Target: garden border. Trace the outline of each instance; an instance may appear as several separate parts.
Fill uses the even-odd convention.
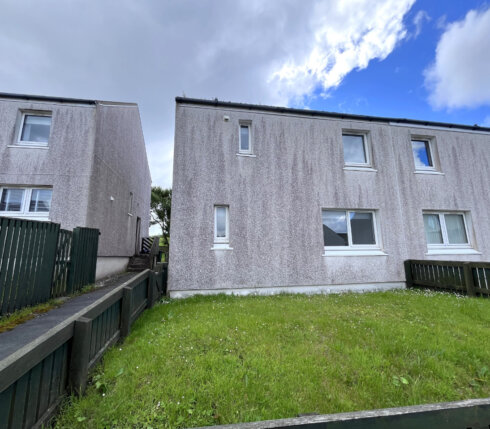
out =
[[[398,429],[408,429],[419,427],[453,429],[488,429],[490,422],[490,398],[483,398],[460,401],[440,403],[362,411],[322,415],[313,415],[294,418],[224,425],[201,427],[196,429],[319,429],[387,429],[396,427]]]

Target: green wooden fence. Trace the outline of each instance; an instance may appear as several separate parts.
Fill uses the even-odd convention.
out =
[[[0,316],[24,307],[48,301],[50,298],[62,296],[78,291],[85,285],[95,282],[95,277],[99,230],[90,228],[75,228],[73,232],[60,229],[60,225],[55,223],[0,217]]]
[[[490,296],[490,262],[484,262],[443,261],[427,260],[407,260],[405,263],[405,270],[407,286],[410,287],[414,286],[445,290],[469,295],[470,296]]]
[[[82,394],[86,387],[89,372],[100,360],[107,349],[130,333],[131,326],[146,308],[151,308],[161,295],[157,283],[163,284],[166,272],[157,266],[158,272],[145,270],[111,291],[84,309],[70,317],[25,347],[22,353],[14,353],[0,362],[0,428],[10,429],[38,427],[48,423],[66,394],[73,393]]]

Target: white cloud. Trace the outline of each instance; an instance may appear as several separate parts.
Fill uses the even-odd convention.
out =
[[[463,20],[449,24],[437,44],[435,61],[425,72],[425,82],[430,92],[429,101],[434,108],[447,108],[476,107],[490,104],[490,9],[480,11],[474,10],[469,11]]]
[[[339,84],[351,70],[366,68],[372,59],[385,59],[405,35],[403,18],[415,0],[386,0],[373,2],[368,0],[310,0],[307,5],[302,0],[239,0],[233,1],[149,0],[142,2],[135,0],[72,0],[66,3],[55,0],[2,0],[0,19],[0,91],[9,92],[138,102],[140,110],[154,185],[171,187],[175,105],[174,97],[185,92],[186,96],[278,105],[286,105],[311,94],[320,85],[325,91]]]
[[[403,18],[413,4],[415,0],[374,2],[354,0],[334,3],[328,2],[318,3],[313,10],[313,17],[312,21],[314,37],[314,42],[302,59],[300,55],[293,56],[278,70],[273,73],[270,82],[277,85],[280,94],[284,94],[289,99],[299,98],[310,95],[319,85],[326,91],[339,85],[347,74],[353,70],[366,68],[372,59],[384,60],[393,50],[397,42],[406,36],[406,30],[403,24]]]
[[[419,10],[421,11],[418,11],[413,20],[413,25],[414,23],[415,28],[414,32],[410,34],[410,38],[416,39],[421,33],[424,22],[429,22],[431,19],[427,12],[423,10]]]

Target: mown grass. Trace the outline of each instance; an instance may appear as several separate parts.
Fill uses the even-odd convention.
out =
[[[60,306],[63,301],[58,299],[53,299],[47,302],[33,306],[26,307],[9,314],[0,317],[0,333],[2,333],[13,329],[17,326],[44,313]]]
[[[57,427],[188,427],[291,417],[303,413],[332,413],[482,397],[490,396],[489,374],[490,348],[490,300],[463,297],[433,292],[400,291],[383,293],[320,296],[284,295],[269,297],[197,297],[163,303],[143,315],[135,324],[125,343],[109,350],[84,398],[68,400],[57,423]]]

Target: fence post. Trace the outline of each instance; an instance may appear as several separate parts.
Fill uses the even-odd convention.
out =
[[[474,284],[472,270],[471,264],[467,262],[465,262],[464,264],[463,262],[464,280],[465,284],[468,297],[469,296],[476,296],[476,293],[474,288]]]
[[[130,334],[131,320],[131,316],[133,308],[132,289],[126,286],[123,290],[122,304],[121,313],[121,326],[120,333],[121,339],[125,337]]]
[[[69,384],[71,391],[80,396],[84,393],[87,383],[89,359],[92,325],[92,320],[84,317],[82,317],[74,322],[74,332],[69,375]]]
[[[405,274],[406,280],[406,284],[407,288],[413,287],[413,280],[411,266],[411,260],[405,260],[404,262]]]

